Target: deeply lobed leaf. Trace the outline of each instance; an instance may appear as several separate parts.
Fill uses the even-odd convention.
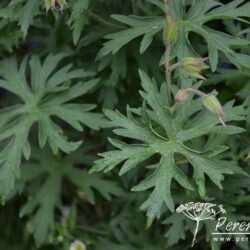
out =
[[[40,147],[44,147],[47,142],[55,154],[60,150],[66,153],[73,152],[82,142],[69,142],[62,129],[53,119],[57,117],[70,125],[79,131],[82,131],[82,124],[94,129],[99,129],[105,122],[102,115],[90,112],[96,106],[85,104],[68,103],[72,100],[85,94],[96,86],[99,80],[97,79],[88,80],[84,83],[80,82],[73,84],[72,80],[82,78],[90,77],[94,73],[81,70],[76,70],[70,71],[71,65],[67,66],[56,72],[55,70],[60,61],[66,56],[62,54],[54,55],[50,55],[46,57],[43,63],[35,56],[31,57],[30,62],[30,83],[28,77],[27,57],[25,58],[19,67],[15,59],[11,58],[1,62],[0,69],[0,75],[2,78],[0,81],[0,87],[6,89],[21,98],[23,104],[11,106],[6,109],[1,110],[1,115],[2,119],[1,123],[0,138],[1,141],[7,140],[8,142],[1,152],[2,157],[0,171],[1,181],[0,188],[0,192],[5,198],[14,186],[14,180],[20,176],[19,166],[23,155],[29,158],[30,152],[28,137],[31,127],[38,122],[39,129],[38,136]],[[9,72],[11,68],[11,75]]]
[[[142,83],[144,90],[141,94],[145,102],[141,110],[132,110],[136,113],[136,117],[131,113],[131,109],[128,107],[127,117],[118,112],[106,111],[106,115],[110,120],[111,126],[116,127],[113,132],[121,137],[134,139],[136,143],[132,143],[126,144],[122,142],[111,140],[111,142],[118,150],[103,153],[99,154],[102,158],[96,161],[91,171],[110,171],[116,166],[121,164],[120,175],[130,171],[140,163],[145,161],[153,155],[160,155],[160,160],[152,174],[131,190],[136,191],[143,191],[149,189],[154,188],[147,201],[143,203],[142,208],[147,211],[147,216],[152,219],[161,215],[163,205],[166,205],[173,212],[174,204],[171,193],[171,185],[174,180],[186,189],[193,190],[192,182],[192,178],[184,173],[176,160],[177,155],[185,158],[193,168],[193,178],[198,187],[200,195],[204,196],[206,192],[206,176],[220,188],[222,188],[221,182],[224,178],[224,174],[232,174],[236,172],[243,172],[230,161],[221,160],[219,155],[223,150],[219,151],[215,154],[209,154],[205,151],[201,152],[192,147],[192,140],[211,133],[217,134],[221,134],[221,126],[219,120],[215,117],[203,110],[202,106],[197,104],[197,100],[193,101],[192,99],[176,107],[175,114],[171,113],[165,101],[164,97],[158,89],[155,83],[144,72],[140,72]],[[227,122],[232,121],[236,121],[245,119],[245,113],[242,107],[233,107],[233,102],[229,102],[224,106]],[[227,133],[233,134],[245,131],[235,126],[229,126]],[[175,127],[173,124],[179,124]]]

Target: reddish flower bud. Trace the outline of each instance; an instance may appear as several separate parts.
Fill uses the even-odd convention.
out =
[[[180,89],[175,96],[175,101],[177,102],[181,102],[186,100],[188,96],[189,92],[189,90],[187,89]]]

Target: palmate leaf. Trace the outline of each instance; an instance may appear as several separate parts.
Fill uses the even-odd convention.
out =
[[[237,48],[249,45],[249,40],[235,37],[208,27],[206,23],[211,21],[221,19],[219,20],[227,19],[243,21],[250,16],[250,3],[244,3],[244,0],[237,0],[227,4],[223,4],[217,1],[211,0],[202,0],[194,2],[191,2],[191,7],[186,11],[186,0],[177,0],[175,1],[170,1],[169,4],[170,12],[178,22],[178,27],[179,33],[177,41],[172,50],[172,57],[176,57],[179,59],[189,56],[198,56],[198,54],[192,46],[191,42],[189,40],[189,36],[191,32],[195,33],[204,38],[207,44],[209,58],[212,70],[214,71],[218,65],[219,52],[222,52],[227,58],[231,62],[237,66],[238,68],[245,67],[249,68],[250,56],[237,52],[232,48]],[[145,51],[151,43],[154,35],[163,29],[164,23],[164,17],[141,17],[131,16],[113,15],[112,17],[118,21],[130,26],[131,28],[115,33],[110,34],[105,37],[110,41],[105,43],[100,52],[100,56],[104,56],[110,53],[114,54],[122,47],[134,39],[140,36],[143,36],[140,49],[141,53]],[[159,3],[158,5],[153,1],[149,1],[155,4],[164,11],[164,7]]]
[[[199,99],[194,100],[190,99],[183,104],[179,104],[173,116],[169,110],[166,103],[166,89],[164,84],[159,92],[155,83],[144,73],[140,71],[143,89],[141,95],[146,103],[139,111],[128,108],[128,112],[127,117],[118,112],[106,111],[106,115],[110,120],[111,125],[116,128],[113,132],[120,136],[136,140],[138,143],[130,144],[126,144],[120,141],[110,140],[117,150],[101,153],[102,159],[97,160],[91,171],[109,171],[122,162],[120,174],[124,174],[134,168],[140,163],[156,154],[161,156],[160,161],[152,174],[132,189],[134,191],[141,191],[154,188],[148,199],[143,203],[142,209],[147,210],[147,216],[152,219],[161,215],[161,209],[164,204],[172,211],[174,210],[174,204],[171,193],[171,184],[174,180],[186,189],[194,190],[190,182],[190,177],[186,176],[175,161],[175,156],[181,156],[187,160],[193,168],[193,178],[199,190],[200,195],[204,196],[206,191],[205,184],[206,176],[215,184],[220,188],[222,188],[221,182],[224,178],[224,174],[232,174],[240,171],[232,161],[227,161],[220,159],[217,154],[211,154],[205,149],[201,152],[197,151],[189,145],[192,140],[211,133],[215,134],[218,133],[233,134],[242,132],[245,130],[235,126],[229,125],[227,129],[222,129],[219,120],[214,116],[203,109]],[[244,120],[245,118],[245,111],[241,106],[233,107],[233,102],[229,102],[224,106],[226,122]],[[132,112],[138,114],[133,116]]]
[[[82,123],[93,129],[98,129],[103,123],[102,115],[90,112],[96,105],[70,103],[68,102],[85,94],[98,83],[98,79],[89,80],[84,83],[80,82],[72,85],[71,80],[79,78],[85,78],[93,75],[93,73],[82,70],[70,70],[71,65],[66,66],[56,72],[55,70],[64,55],[49,55],[42,64],[37,56],[33,56],[30,60],[30,84],[29,84],[27,68],[27,58],[23,60],[19,68],[15,59],[8,59],[0,63],[0,87],[18,96],[21,100],[22,104],[11,106],[0,110],[1,125],[0,130],[0,141],[5,144],[0,154],[0,160],[1,164],[0,173],[0,193],[5,197],[9,194],[14,185],[15,178],[20,176],[19,166],[23,154],[28,159],[30,155],[30,148],[28,138],[29,132],[33,124],[38,124],[39,129],[38,136],[40,147],[43,147],[47,142],[55,154],[60,150],[67,153],[75,150],[82,142],[69,142],[64,134],[62,129],[53,119],[57,117],[70,125],[78,131],[82,131]]]
[[[21,172],[21,176],[18,187],[23,191],[28,191],[29,199],[27,202],[22,208],[20,212],[20,217],[33,214],[28,224],[31,232],[33,234],[37,244],[39,246],[47,240],[49,234],[53,231],[55,222],[56,220],[54,215],[57,209],[62,209],[61,198],[63,190],[62,186],[64,180],[70,181],[77,189],[81,191],[88,202],[95,205],[95,191],[97,191],[106,199],[110,201],[113,195],[118,196],[123,195],[124,193],[115,182],[103,178],[99,175],[89,175],[86,170],[82,170],[74,167],[74,165],[82,163],[82,159],[86,158],[86,162],[83,164],[90,164],[87,153],[89,149],[84,147],[61,159],[54,156],[46,151],[35,150],[35,152],[30,162],[22,165]],[[27,184],[34,185],[32,189],[23,189]],[[78,155],[82,156],[80,161]]]

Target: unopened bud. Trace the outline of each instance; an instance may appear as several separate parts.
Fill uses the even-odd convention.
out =
[[[66,0],[45,0],[45,4],[46,10],[47,11],[51,9],[53,10],[56,9],[57,6],[62,10],[64,6],[68,5],[67,4]]]
[[[206,108],[207,109],[218,118],[224,127],[226,127],[226,125],[223,120],[223,118],[225,115],[223,111],[222,107],[220,103],[216,97],[216,96],[207,94],[209,95],[206,95],[202,96],[202,101],[204,105]]]
[[[184,71],[190,75],[198,78],[201,79],[205,80],[205,78],[201,73],[201,71],[209,68],[209,66],[208,65],[204,63],[207,59],[208,58],[199,58],[185,57],[180,64],[180,66]]]
[[[189,92],[189,90],[187,89],[180,89],[175,96],[175,101],[177,102],[181,102],[186,100],[188,96]]]
[[[193,93],[199,96],[200,97],[202,97],[206,95],[205,93],[197,89],[193,88],[185,88],[187,89],[182,89],[178,91],[175,97],[176,102],[178,102],[185,101],[187,98],[189,93]]]
[[[171,44],[175,43],[177,39],[178,29],[177,22],[171,16],[167,16],[165,21],[163,33],[163,38],[164,44]]]

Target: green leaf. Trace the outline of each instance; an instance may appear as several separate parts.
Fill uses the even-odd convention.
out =
[[[55,228],[55,215],[56,209],[61,209],[61,192],[63,188],[63,180],[66,179],[76,186],[76,191],[81,191],[88,202],[95,204],[95,191],[98,191],[105,199],[110,200],[114,196],[122,196],[126,193],[114,182],[103,178],[99,175],[89,175],[86,170],[81,170],[74,167],[75,164],[79,164],[77,157],[74,157],[74,153],[71,158],[70,155],[60,159],[45,151],[41,151],[35,150],[31,163],[23,164],[22,167],[22,177],[19,182],[19,188],[34,183],[39,183],[39,185],[35,185],[36,190],[31,190],[27,189],[30,193],[29,199],[26,204],[22,207],[20,214],[21,217],[32,214],[32,216],[29,222],[29,229],[34,236],[37,244],[39,246],[47,241],[50,233],[52,233]],[[82,153],[87,149],[81,148],[76,154],[81,153],[81,161],[89,156]]]
[[[21,29],[26,37],[27,33],[27,32],[31,24],[32,26],[33,22],[33,19],[37,12],[39,7],[40,6],[39,1],[35,0],[28,0],[25,4],[22,10],[21,17],[18,24],[21,26]]]
[[[88,9],[90,0],[77,0],[72,7],[72,12],[70,17],[68,21],[68,25],[70,26],[73,31],[73,41],[76,45],[79,40],[84,27],[88,20],[86,10]]]
[[[92,190],[97,190],[105,199],[110,200],[112,195],[119,196],[124,195],[124,192],[119,188],[115,182],[105,180],[101,179],[101,176],[97,175],[90,175],[85,171],[77,169],[71,169],[71,170],[67,172],[68,179],[69,177],[72,183],[73,183],[81,189],[84,193],[85,194],[88,201],[93,204],[95,203],[94,191]]]
[[[229,19],[243,21],[250,16],[249,11],[249,3],[242,4],[242,0],[233,1],[227,4],[223,4],[213,0],[202,0],[197,3],[193,3],[186,14],[178,13],[178,12],[174,10],[173,2],[171,5],[178,21],[179,30],[181,34],[172,52],[172,54],[177,56],[180,59],[187,56],[195,56],[197,53],[188,39],[190,31],[196,33],[204,38],[207,44],[208,48],[209,59],[211,64],[212,72],[217,69],[219,52],[222,52],[227,58],[230,61],[239,68],[245,67],[249,67],[245,61],[245,56],[248,58],[247,60],[249,63],[249,57],[245,55],[234,51],[233,48],[239,46],[241,47],[249,44],[248,40],[232,36],[225,33],[214,30],[205,25],[209,21],[220,19],[220,20]],[[184,11],[184,4],[182,8]],[[185,21],[183,20],[185,15]],[[176,1],[181,2],[181,0]]]
[[[152,36],[160,31],[163,26],[163,20],[160,18],[156,18],[129,16],[116,15],[112,15],[113,18],[118,21],[131,26],[129,29],[121,31],[105,36],[106,39],[109,39],[109,41],[105,43],[103,48],[100,51],[98,56],[99,58],[107,55],[110,53],[114,54],[118,52],[121,48],[132,40],[144,34],[144,38],[142,42],[141,49],[141,54],[148,48],[152,41]]]
[[[31,199],[21,210],[20,215],[22,217],[27,214],[34,212],[36,212],[30,222],[30,230],[34,235],[37,245],[40,246],[46,239],[50,231],[54,226],[54,210],[57,204],[61,189],[61,180],[60,175],[55,174],[48,177],[36,196]]]
[[[85,94],[97,85],[99,80],[95,79],[86,81],[85,83],[80,82],[76,84],[72,84],[74,79],[85,78],[93,75],[93,72],[89,72],[82,70],[76,70],[70,71],[71,66],[66,66],[57,72],[54,72],[58,64],[65,55],[61,54],[56,56],[50,55],[41,63],[37,56],[33,56],[29,61],[31,73],[30,82],[27,76],[27,58],[25,58],[19,66],[14,58],[4,60],[0,64],[0,75],[2,78],[0,81],[0,87],[6,89],[19,97],[24,103],[3,109],[0,112],[1,119],[0,136],[1,141],[5,140],[9,141],[7,145],[1,152],[1,165],[0,169],[1,177],[0,192],[4,197],[8,196],[14,185],[15,179],[19,177],[19,166],[23,154],[27,159],[30,157],[31,151],[28,140],[28,135],[33,124],[38,123],[39,129],[38,137],[40,146],[44,147],[47,141],[51,148],[55,154],[60,150],[66,153],[73,151],[78,148],[81,142],[69,142],[62,129],[54,120],[54,116],[66,122],[77,130],[82,131],[82,125],[86,125],[93,129],[98,129],[104,125],[105,121],[101,115],[90,112],[96,106],[84,104],[68,103],[74,99]],[[68,83],[67,87],[61,88],[66,81]],[[8,72],[11,67],[11,74]]]
[[[189,38],[190,33],[193,32],[204,38],[207,44],[209,58],[212,71],[215,71],[218,65],[218,60],[221,52],[225,55],[227,59],[240,69],[243,68],[249,68],[249,63],[250,59],[249,55],[244,54],[240,52],[237,52],[233,49],[249,45],[249,40],[233,36],[225,33],[208,27],[206,23],[219,19],[222,20],[238,20],[242,22],[247,22],[247,18],[250,18],[249,9],[249,3],[243,3],[243,0],[232,1],[231,3],[223,4],[213,0],[203,0],[196,2],[192,2],[190,7],[187,11],[182,0],[177,0],[169,3],[170,14],[175,17],[178,24],[178,37],[177,41],[174,45],[171,54],[172,59],[176,57],[179,60],[189,56],[197,57],[198,53],[194,48]],[[98,56],[99,58],[110,54],[116,54],[120,49],[131,41],[140,36],[144,36],[140,47],[140,52],[143,53],[151,43],[154,36],[163,29],[164,23],[164,17],[145,17],[133,16],[111,15],[114,19],[131,27],[130,28],[114,33],[105,36],[109,41],[105,43]],[[153,3],[157,5],[163,12],[165,9],[162,3]]]
[[[133,111],[136,115],[132,114],[132,110],[128,106],[127,117],[118,112],[108,111],[104,112],[110,121],[110,125],[115,127],[114,133],[122,137],[127,138],[134,139],[134,141],[128,144],[120,141],[111,140],[111,143],[118,149],[100,154],[102,158],[96,161],[91,171],[111,171],[116,165],[121,165],[120,175],[130,171],[140,163],[145,166],[145,160],[154,155],[160,155],[160,161],[155,164],[156,168],[151,174],[131,190],[136,191],[142,191],[153,188],[153,190],[146,201],[142,204],[142,209],[147,211],[147,216],[151,219],[160,218],[164,205],[172,211],[174,210],[174,204],[171,193],[171,190],[174,180],[185,189],[193,190],[191,183],[192,177],[184,172],[175,160],[176,155],[181,156],[187,160],[194,170],[193,174],[193,178],[197,185],[201,196],[204,196],[206,191],[206,176],[220,188],[222,188],[221,183],[225,174],[230,174],[238,172],[238,168],[231,162],[220,159],[220,151],[216,154],[209,154],[206,150],[202,151],[198,151],[192,147],[192,140],[199,138],[210,133],[220,134],[222,129],[219,119],[204,110],[201,104],[197,105],[197,100],[190,99],[185,103],[176,106],[175,114],[171,114],[165,100],[163,93],[167,94],[164,87],[159,91],[154,80],[151,80],[144,72],[140,72],[142,83],[144,91],[140,93],[144,100],[143,109]],[[233,102],[229,102],[224,106],[227,121],[236,121],[245,119],[245,113],[242,107],[233,107]],[[233,126],[229,128],[229,134],[234,134],[243,131],[239,128]]]
[[[171,246],[175,245],[177,243],[181,240],[185,240],[185,227],[183,218],[180,214],[176,213],[172,215],[163,222],[165,224],[169,224],[171,225],[165,235],[167,237],[168,241],[168,245]]]
[[[143,181],[132,189],[134,191],[143,191],[148,189],[154,187],[154,191],[150,195],[147,201],[143,203],[142,208],[143,210],[147,210],[147,215],[149,218],[160,217],[162,205],[165,204],[173,213],[174,209],[174,203],[172,199],[171,192],[170,187],[171,189],[171,182],[173,178],[183,187],[188,189],[193,190],[193,188],[189,182],[187,178],[181,170],[175,166],[172,158],[172,154],[169,153],[162,156],[161,161],[152,176],[148,177],[147,179]]]

